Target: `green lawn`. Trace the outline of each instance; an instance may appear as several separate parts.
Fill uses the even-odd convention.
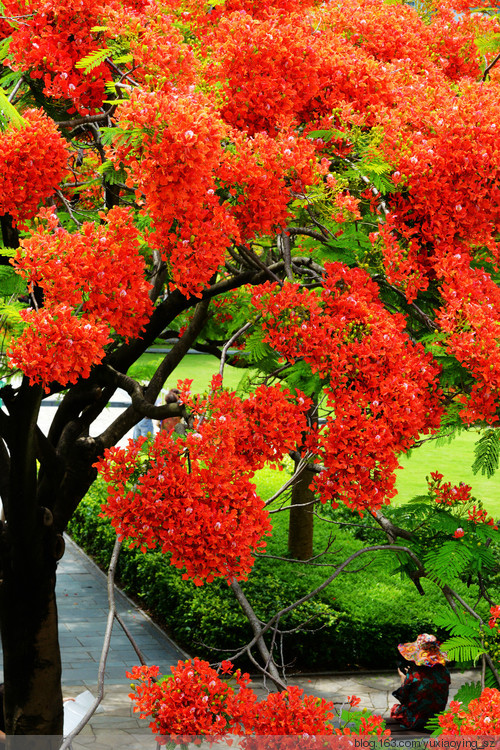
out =
[[[165,385],[166,388],[174,388],[178,380],[193,379],[192,389],[193,393],[202,393],[208,389],[212,376],[219,372],[219,361],[210,354],[190,354],[185,356],[181,363]],[[164,357],[162,354],[148,353],[141,357],[138,363],[131,367],[128,374],[139,380],[149,380]],[[243,371],[239,369],[226,365],[224,369],[224,386],[235,389],[240,381]]]
[[[492,478],[488,478],[480,473],[474,475],[471,469],[474,459],[474,445],[478,438],[478,432],[471,430],[460,435],[451,442],[441,446],[437,446],[435,441],[429,441],[411,453],[409,457],[404,456],[401,460],[402,469],[398,471],[397,487],[399,495],[392,501],[396,504],[403,503],[417,495],[425,493],[426,489],[426,482],[425,477],[433,471],[440,471],[444,476],[446,481],[450,481],[456,484],[464,482],[472,487],[473,495],[482,500],[486,509],[496,518],[500,518],[500,474],[495,474]]]
[[[446,480],[455,483],[464,482],[472,486],[473,494],[482,500],[486,509],[496,518],[500,518],[500,475],[496,475],[489,479],[481,474],[474,475],[470,469],[474,460],[474,446],[479,434],[473,431],[463,433],[448,444],[437,446],[435,441],[430,441],[412,452],[410,457],[401,457],[402,469],[398,471],[397,487],[398,495],[393,499],[393,504],[401,504],[426,490],[425,476],[438,469],[444,476]],[[195,393],[207,390],[212,376],[219,371],[219,362],[212,355],[192,354],[186,356],[167,383],[167,387],[174,387],[179,379],[192,378],[193,382],[192,388]],[[149,379],[162,358],[162,354],[146,354],[130,371],[130,375],[139,379]],[[224,385],[235,390],[244,371],[226,365],[224,373]],[[269,495],[274,492],[282,477],[264,473],[261,478],[265,483],[269,482]]]

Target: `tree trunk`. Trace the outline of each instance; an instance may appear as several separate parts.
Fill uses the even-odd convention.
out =
[[[313,491],[309,489],[313,476],[307,465],[292,488],[291,505],[289,520],[288,547],[289,554],[293,559],[306,560],[313,556],[314,504],[315,497]],[[317,400],[313,396],[313,402],[307,414],[310,425],[317,423]],[[302,435],[302,442],[295,459],[295,471],[297,468],[300,456],[304,449],[305,435]]]
[[[3,434],[10,454],[9,481],[3,497],[6,521],[2,526],[0,541],[1,578],[0,589],[0,625],[4,657],[5,715],[8,748],[21,747],[25,750],[50,750],[59,746],[63,729],[63,714],[61,684],[61,667],[55,594],[55,577],[57,560],[61,557],[64,547],[62,536],[55,531],[52,512],[37,502],[37,422],[42,394],[41,386],[29,386],[25,378],[20,386],[7,395],[6,403],[10,418]]]
[[[314,506],[313,504],[302,507],[307,503],[312,503],[315,497],[313,492],[309,487],[313,477],[310,471],[306,468],[292,488],[291,505],[289,520],[288,549],[289,554],[292,558],[300,560],[306,560],[312,557],[313,552]]]
[[[58,747],[62,738],[63,714],[61,683],[61,663],[58,636],[57,611],[55,595],[55,576],[57,551],[53,550],[54,536],[42,527],[37,543],[30,548],[4,557],[3,579],[0,586],[0,621],[4,659],[6,735],[46,735],[30,742],[25,738],[23,749],[34,748],[47,750]],[[5,547],[13,550],[7,528],[4,533]],[[11,746],[15,748],[16,742],[9,740]]]

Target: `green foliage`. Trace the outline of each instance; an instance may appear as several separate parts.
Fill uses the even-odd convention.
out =
[[[26,282],[11,266],[0,266],[0,297],[9,297],[15,294],[23,292],[26,288]],[[2,248],[2,255],[5,255],[4,250],[6,249]]]
[[[4,89],[0,86],[0,129],[4,129],[9,123],[14,127],[18,129],[24,127],[25,121],[23,117],[18,112],[16,108],[10,102],[7,94]]]
[[[98,172],[102,174],[108,184],[113,185],[125,182],[126,178],[126,174],[125,169],[116,169],[114,164],[110,161],[104,161],[98,168]]]
[[[433,580],[443,584],[459,577],[467,568],[473,556],[472,552],[468,546],[452,541],[448,541],[439,545],[438,548],[426,554],[424,558],[424,563]]]
[[[477,442],[474,449],[475,455],[475,460],[472,466],[472,471],[476,474],[480,472],[488,477],[492,477],[498,468],[499,464],[500,448],[500,440],[497,429],[491,428],[487,428],[483,433]]]
[[[481,684],[480,682],[472,682],[463,684],[457,692],[454,698],[454,700],[461,702],[465,705],[469,704],[471,700],[479,698],[482,691]]]
[[[279,627],[282,631],[299,630],[283,635],[284,659],[293,660],[293,666],[305,670],[326,670],[365,668],[387,668],[395,665],[397,643],[414,639],[419,632],[435,632],[433,613],[444,608],[439,592],[432,584],[426,584],[426,607],[410,581],[394,585],[389,578],[393,554],[389,553],[350,565],[351,572],[341,575],[315,599],[306,603],[280,620]],[[252,636],[251,630],[225,581],[215,581],[207,586],[197,587],[190,581],[183,581],[181,572],[170,566],[167,557],[155,551],[143,553],[123,547],[118,570],[121,584],[129,594],[138,596],[141,602],[185,649],[211,661],[230,655]],[[259,558],[251,577],[242,586],[260,618],[265,620],[302,596],[326,578],[332,568],[309,566],[283,560]],[[115,535],[108,521],[97,516],[106,491],[98,480],[78,508],[68,528],[74,539],[105,567],[109,561]],[[285,543],[287,522],[286,514],[273,515],[274,530],[269,545],[269,554],[277,554]],[[349,534],[339,532],[334,546],[341,551],[335,554],[334,560],[343,559],[362,545]],[[324,548],[331,526],[326,531],[318,528],[318,544]],[[257,480],[260,490],[262,483],[260,476]],[[269,493],[276,488],[269,484]]]
[[[87,74],[100,65],[110,56],[110,51],[107,47],[99,49],[93,51],[75,63],[75,67],[84,70],[85,74]]]
[[[475,639],[464,637],[453,637],[448,639],[441,644],[444,651],[447,652],[450,659],[463,663],[471,661],[475,663],[480,656],[485,653],[485,649]]]

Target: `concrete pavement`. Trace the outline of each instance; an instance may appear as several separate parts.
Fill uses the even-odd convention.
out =
[[[65,697],[74,697],[87,689],[95,696],[97,692],[97,676],[108,611],[106,575],[68,538],[66,552],[59,565],[57,581],[57,594],[60,623],[60,638],[63,667],[63,692]],[[132,646],[120,626],[115,621],[106,668],[105,696],[101,705],[103,710],[95,715],[73,743],[73,749],[108,750],[118,748],[125,750],[155,750],[156,743],[146,720],[136,718],[129,698],[130,682],[126,677],[126,671],[139,662]],[[290,684],[298,684],[305,692],[342,704],[350,695],[357,695],[361,700],[360,706],[386,716],[394,702],[391,692],[397,687],[397,674],[358,673],[354,674],[290,676]],[[159,666],[162,673],[168,673],[170,666],[187,657],[135,604],[120,592],[116,591],[117,608],[142,651],[148,664]],[[471,672],[463,675],[453,673],[451,697],[460,685],[478,677]],[[265,693],[265,688],[257,682],[254,687],[260,695]]]

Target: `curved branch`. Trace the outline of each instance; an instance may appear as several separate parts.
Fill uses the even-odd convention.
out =
[[[292,236],[297,235],[307,236],[317,240],[323,243],[328,240],[324,235],[317,231],[307,227],[288,227],[284,230],[287,234]]]
[[[221,352],[220,361],[219,373],[222,379],[228,351],[231,345],[244,333],[250,328],[260,319],[261,315],[258,315],[256,319],[247,323],[235,332],[233,335],[226,343],[223,347]]]
[[[230,586],[239,604],[250,623],[255,635],[255,642],[264,660],[266,672],[268,672],[272,680],[278,689],[285,690],[287,686],[282,682],[272,656],[263,637],[263,632],[261,628],[262,623],[258,618],[237,581],[233,580]]]
[[[425,574],[425,570],[421,562],[414,552],[407,547],[400,545],[375,545],[357,551],[351,555],[326,579],[315,589],[281,610],[272,617],[266,624],[259,628],[258,634],[244,647],[234,655],[234,659],[236,659],[244,654],[247,650],[256,644],[258,639],[264,636],[282,616],[292,611],[302,604],[310,600],[323,590],[355,559],[361,555],[368,552],[379,551],[399,551],[406,552],[414,561],[419,569]]]
[[[158,417],[160,407],[154,407],[154,402],[168,377],[174,370],[189,350],[204,326],[210,299],[206,299],[198,303],[194,316],[182,338],[177,341],[158,367],[143,395],[136,390],[141,387],[127,376],[122,376],[135,384],[131,387],[141,409],[155,410],[154,415]],[[111,447],[133,427],[141,416],[141,412],[136,409],[133,403],[104,431],[100,437],[104,447]],[[173,415],[172,404],[162,412],[166,414]],[[176,415],[183,414],[181,410]]]
[[[392,543],[399,537],[409,540],[413,539],[413,534],[410,532],[395,525],[379,511],[374,511],[374,517],[386,534],[389,541]]]
[[[96,376],[103,384],[112,385],[121,388],[131,396],[133,409],[142,417],[148,417],[156,419],[162,419],[175,416],[185,416],[185,408],[176,403],[157,406],[153,404],[145,398],[143,387],[131,377],[117,371],[109,365],[101,365],[96,372]]]
[[[485,68],[482,79],[482,82],[485,82],[487,77],[489,74],[492,68],[497,64],[500,59],[500,53],[498,53],[489,65]]]

